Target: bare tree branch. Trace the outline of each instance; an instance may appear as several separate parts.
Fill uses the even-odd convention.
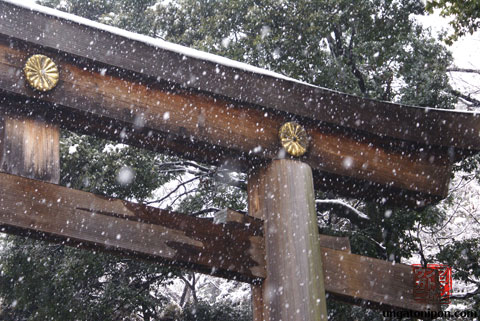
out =
[[[478,69],[461,68],[457,67],[452,67],[447,69],[447,72],[456,72],[471,73],[475,73],[480,74],[480,70]]]
[[[330,210],[334,212],[337,216],[348,219],[353,223],[358,225],[365,224],[370,222],[370,218],[365,214],[348,204],[341,200],[316,200],[317,208],[324,211]]]
[[[470,107],[480,107],[480,100],[479,100],[468,95],[463,94],[457,90],[451,90],[450,93],[455,96],[460,98],[473,105],[468,106]]]
[[[477,287],[477,289],[475,291],[460,295],[461,294],[457,294],[451,295],[451,299],[463,300],[471,298],[475,296],[480,295],[480,287]]]
[[[183,182],[176,186],[176,188],[171,191],[165,196],[158,200],[150,201],[145,203],[145,204],[160,203],[171,196],[181,188],[181,187],[186,185],[196,180],[200,179],[203,175],[201,176],[197,176],[184,182]]]

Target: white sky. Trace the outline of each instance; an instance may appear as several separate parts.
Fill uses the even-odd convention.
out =
[[[480,51],[480,32],[477,32],[472,35],[468,35],[461,38],[448,48],[452,51],[454,61],[454,65],[461,68],[480,69],[480,59],[478,59],[478,54]],[[451,83],[454,88],[466,94],[470,94],[477,99],[480,99],[480,74],[472,74],[455,72],[451,72],[450,75]],[[448,19],[435,15],[429,15],[425,16],[417,16],[416,18],[425,26],[431,28],[434,33],[438,33],[444,30],[451,30],[448,24]]]

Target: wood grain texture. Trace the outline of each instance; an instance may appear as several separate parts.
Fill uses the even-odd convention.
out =
[[[264,321],[264,315],[263,288],[263,284],[252,284],[251,287],[251,297],[252,311],[253,321]]]
[[[26,116],[13,116],[5,115],[0,115],[0,170],[13,174],[54,183],[58,183],[60,178],[59,133],[59,126],[46,122],[41,119],[36,119]]]
[[[42,14],[7,3],[1,2],[0,34],[61,52],[66,55],[107,65],[120,70],[126,70],[141,74],[145,77],[172,82],[187,88],[231,98],[250,104],[255,104],[273,112],[280,111],[339,126],[423,144],[480,150],[480,115],[406,106],[352,96],[290,80],[275,78],[186,56],[180,52],[166,50],[110,33],[62,19]]]
[[[392,309],[402,310],[425,311],[429,309],[433,311],[440,311],[440,305],[431,305],[413,300],[413,270],[411,266],[376,259],[353,254],[346,254],[336,250],[326,248],[322,248],[322,260],[324,263],[325,282],[327,291],[335,298],[341,300],[352,303],[361,304],[367,307],[387,310]],[[335,283],[330,281],[335,279]]]
[[[56,113],[65,115],[67,119],[56,118],[60,125],[75,127],[64,122],[87,123],[90,134],[104,136],[109,134],[111,139],[123,141],[130,132],[136,136],[156,136],[172,142],[165,145],[165,150],[172,150],[180,156],[219,163],[231,157],[241,162],[272,159],[284,156],[278,137],[278,128],[292,116],[267,113],[257,108],[197,93],[178,90],[170,90],[157,83],[144,84],[137,79],[116,76],[113,70],[86,69],[70,62],[63,56],[52,52],[48,54],[59,66],[61,75],[59,85],[50,93],[37,93],[28,87],[21,75],[23,64],[34,49],[0,41],[0,89],[8,96],[17,95],[55,104]],[[427,148],[417,149],[410,143],[394,142],[390,139],[366,136],[360,133],[347,132],[318,123],[307,122],[305,126],[311,139],[310,149],[301,160],[307,163],[319,174],[325,173],[332,176],[321,176],[332,183],[326,186],[344,185],[335,188],[346,194],[369,194],[365,182],[376,184],[375,190],[387,199],[397,196],[391,189],[441,197],[446,197],[451,159],[446,149]],[[142,147],[159,150],[163,146],[157,141],[143,139]],[[97,123],[116,124],[113,131],[107,127],[95,127]],[[186,141],[190,148],[181,148]],[[399,196],[400,203],[406,201]],[[42,108],[52,108],[48,104]],[[86,120],[81,122],[83,116]]]
[[[0,224],[17,228],[39,232],[78,244],[86,243],[95,246],[112,250],[124,251],[128,253],[155,259],[182,267],[186,267],[205,273],[248,281],[264,276],[263,250],[262,237],[256,235],[255,231],[247,227],[213,224],[212,220],[196,218],[186,215],[172,213],[141,205],[104,197],[43,182],[12,175],[0,173]]]
[[[343,238],[332,237],[319,234],[321,246],[320,248],[322,260],[325,291],[334,299],[349,303],[358,304],[377,309],[391,309],[421,311],[434,310],[440,308],[418,302],[413,299],[413,275],[411,266],[403,264],[393,264],[389,262],[350,253],[350,243]],[[272,195],[272,180],[268,179],[264,168],[263,172],[254,172],[249,176],[248,187],[248,196],[249,216],[268,221],[268,213],[275,213],[275,205],[271,205],[272,199],[267,207],[264,195]],[[260,293],[264,293],[266,284],[254,286],[252,294],[256,297],[252,302],[254,311],[259,315],[265,311]],[[286,237],[291,242],[282,232],[279,242],[285,242]],[[268,230],[267,223],[263,229]]]
[[[255,202],[258,206],[250,211],[250,215],[264,220],[264,232],[266,271],[267,275],[262,285],[263,317],[264,321],[289,320],[293,321],[297,320],[314,321],[327,320],[325,289],[316,213],[315,209],[312,172],[308,165],[299,161],[287,160],[275,160],[270,164],[256,173],[260,179],[250,179],[248,184],[257,184],[260,180],[263,184],[261,189],[255,188],[256,192],[262,189],[263,193],[249,193],[249,197],[256,200],[249,200],[250,204]]]
[[[222,209],[214,214],[213,222],[216,224],[232,224],[241,226],[245,225],[250,228],[255,230],[258,235],[263,235],[263,227],[264,221],[258,218],[229,209]],[[348,237],[342,237],[319,234],[319,240],[320,246],[341,251],[345,251],[350,253],[351,249],[350,242]]]
[[[233,223],[215,224],[210,219],[201,219],[182,214],[167,212],[141,205],[104,197],[18,176],[0,173],[0,223],[1,231],[67,244],[73,246],[91,248],[179,266],[200,272],[254,283],[258,286],[258,280],[266,277],[263,229],[257,225]],[[320,235],[320,241],[326,292],[336,299],[346,302],[366,305],[374,308],[426,310],[428,306],[419,304],[413,300],[410,285],[413,281],[410,267],[402,264],[396,264],[349,253],[344,247],[349,243],[343,238],[325,240],[325,236]]]

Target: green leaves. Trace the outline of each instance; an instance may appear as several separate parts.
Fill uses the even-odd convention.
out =
[[[151,294],[170,277],[174,275],[171,270],[157,264],[147,264],[140,261],[104,254],[89,250],[81,250],[60,245],[9,236],[3,250],[0,280],[0,291],[2,298],[2,308],[0,314],[1,320],[111,320],[114,316],[120,320],[131,320],[135,314],[149,311],[153,313],[165,305],[166,299],[158,293]]]
[[[259,2],[252,0],[210,1],[179,0],[157,5],[156,10],[157,17],[156,24],[166,40],[225,56],[282,73],[288,76],[327,88],[377,99],[434,107],[451,108],[456,100],[451,94],[445,69],[450,63],[450,56],[444,47],[423,31],[411,18],[412,14],[423,14],[423,3],[419,0],[392,1],[388,0],[371,0],[265,1]]]
[[[431,15],[436,9],[440,9],[440,15],[444,17],[451,17],[454,19],[449,24],[453,27],[454,31],[452,34],[445,38],[445,42],[450,45],[459,38],[467,34],[473,34],[480,26],[480,2],[476,0],[467,1],[463,0],[427,0],[426,5],[426,9]]]
[[[166,158],[150,152],[125,145],[118,144],[114,145],[110,142],[88,136],[81,136],[64,131],[61,143],[61,185],[118,198],[143,200],[150,196],[152,192],[174,177],[170,174],[161,174],[158,169],[158,162]]]

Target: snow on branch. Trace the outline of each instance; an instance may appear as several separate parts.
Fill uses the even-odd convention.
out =
[[[365,223],[370,221],[370,219],[367,215],[360,211],[355,208],[349,204],[341,200],[329,199],[331,200],[316,200],[317,208],[321,210],[333,210],[337,216],[346,218],[356,223]]]
[[[456,67],[452,67],[447,69],[447,72],[456,72],[471,73],[475,73],[480,74],[480,70],[478,69],[462,68]]]

